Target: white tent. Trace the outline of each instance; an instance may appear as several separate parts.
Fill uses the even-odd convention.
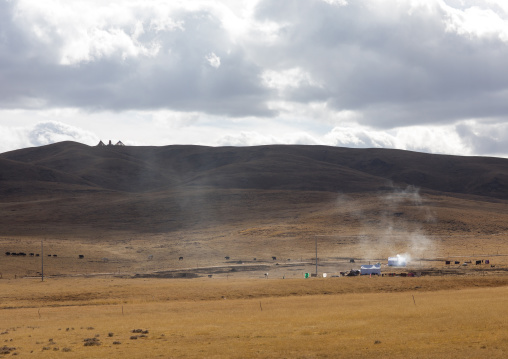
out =
[[[363,275],[368,275],[373,274],[380,275],[381,273],[381,267],[380,263],[378,263],[374,265],[362,265],[360,271],[362,276]]]

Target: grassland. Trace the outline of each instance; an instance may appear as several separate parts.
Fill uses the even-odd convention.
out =
[[[508,197],[505,160],[426,155],[403,151],[339,149],[316,146],[272,146],[246,149],[185,147],[99,149],[73,143],[62,143],[0,155],[3,176],[0,185],[0,358],[15,356],[21,358],[484,358],[508,358]],[[417,272],[422,277],[335,277],[331,275],[381,261],[383,273]],[[387,267],[387,257],[400,253],[412,256],[407,269]],[[303,280],[304,273],[316,271],[329,277]],[[40,281],[43,258],[45,281]]]
[[[177,280],[102,278],[65,278],[49,279],[44,282],[28,279],[0,280],[0,348],[4,345],[4,356],[51,358],[353,358],[375,357],[406,358],[505,358],[508,354],[508,278],[504,276],[450,276],[411,278],[357,278],[237,280],[211,279]]]

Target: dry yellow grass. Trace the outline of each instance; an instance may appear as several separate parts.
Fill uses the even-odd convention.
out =
[[[50,279],[43,283],[29,279],[0,281],[0,347],[14,348],[7,356],[17,353],[19,357],[56,358],[362,358],[367,357],[414,358],[505,358],[508,354],[508,289],[506,277],[478,277],[402,278],[345,278],[296,280],[171,280],[102,278],[98,279]],[[84,339],[94,338],[102,345],[85,347]],[[131,332],[135,329],[148,330],[146,334]]]

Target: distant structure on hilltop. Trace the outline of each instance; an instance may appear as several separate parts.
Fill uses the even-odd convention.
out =
[[[114,145],[112,143],[110,139],[108,145],[105,145],[103,141],[101,139],[100,142],[96,145],[99,147],[104,146],[126,146],[121,142],[123,141],[119,141]]]

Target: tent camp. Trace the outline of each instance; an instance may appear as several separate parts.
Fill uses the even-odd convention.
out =
[[[361,275],[368,275],[373,274],[380,275],[381,273],[381,267],[380,263],[378,263],[374,265],[362,265],[361,268]]]

